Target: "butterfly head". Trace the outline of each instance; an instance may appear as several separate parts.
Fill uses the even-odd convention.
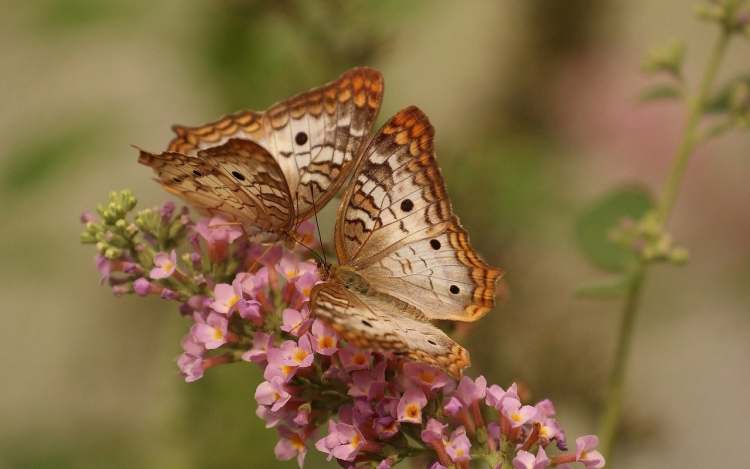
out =
[[[325,281],[329,280],[331,278],[333,269],[333,264],[318,260],[317,263],[318,273],[320,280]]]

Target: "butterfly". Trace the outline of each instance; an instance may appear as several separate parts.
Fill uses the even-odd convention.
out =
[[[141,151],[138,162],[153,168],[159,182],[167,191],[182,198],[201,214],[207,216],[223,215],[228,221],[241,223],[251,242],[274,242],[287,237],[296,225],[309,218],[332,198],[347,178],[377,119],[383,96],[383,77],[378,71],[366,68],[356,68],[345,73],[335,81],[275,104],[263,113],[245,110],[199,127],[173,126],[177,137],[171,141],[167,151],[159,154]]]
[[[310,296],[311,313],[331,327],[347,341],[359,347],[382,350],[441,367],[457,378],[470,363],[468,352],[429,321],[436,320],[476,321],[494,307],[497,281],[503,274],[502,270],[487,265],[470,246],[468,235],[454,214],[434,152],[434,130],[425,114],[418,107],[411,106],[399,112],[380,129],[364,152],[338,209],[335,227],[335,243],[338,265],[318,263],[319,276],[324,282],[314,287]]]

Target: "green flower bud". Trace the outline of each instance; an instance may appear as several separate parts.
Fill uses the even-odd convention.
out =
[[[122,250],[118,248],[108,248],[104,253],[104,256],[109,259],[114,260],[119,259],[122,255]]]

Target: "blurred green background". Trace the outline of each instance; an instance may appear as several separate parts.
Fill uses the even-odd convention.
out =
[[[135,297],[113,298],[107,287],[99,287],[92,247],[79,245],[79,214],[104,201],[109,190],[133,188],[142,208],[167,199],[130,144],[156,151],[166,148],[172,124],[196,125],[243,108],[264,109],[274,102],[333,79],[352,66],[368,65],[384,72],[386,91],[380,122],[410,103],[420,106],[435,124],[437,151],[455,207],[474,244],[492,264],[504,268],[511,297],[464,340],[473,356],[472,377],[481,374],[504,387],[514,380],[524,384],[534,400],[551,397],[569,440],[594,431],[611,364],[621,301],[576,299],[577,285],[607,277],[586,263],[574,239],[575,221],[592,202],[623,185],[636,183],[657,191],[663,182],[683,123],[684,109],[677,103],[638,104],[634,98],[652,80],[637,69],[648,45],[681,36],[688,40],[687,79],[697,81],[717,27],[696,21],[686,0],[551,1],[278,1],[224,0],[172,1],[43,0],[5,3],[0,10],[0,211],[0,468],[121,468],[297,467],[274,459],[275,430],[265,430],[256,415],[253,395],[261,374],[249,363],[211,369],[203,380],[186,385],[172,362],[187,325],[170,302]],[[691,163],[670,228],[678,243],[689,248],[693,259],[685,268],[657,267],[650,276],[643,300],[627,379],[619,467],[746,467],[748,452],[736,437],[750,433],[750,366],[750,211],[748,134],[728,136],[702,147]],[[722,77],[748,69],[748,42],[732,47]],[[332,231],[333,202],[320,219],[324,234]],[[313,448],[306,467],[328,467]]]

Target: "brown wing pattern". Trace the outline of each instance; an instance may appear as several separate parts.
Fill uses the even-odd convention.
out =
[[[348,175],[354,160],[371,132],[379,111],[383,94],[383,79],[380,73],[371,69],[359,68],[348,71],[335,81],[272,106],[264,115],[263,125],[269,151],[275,156],[287,179],[295,204],[299,195],[297,222],[311,217],[315,207],[320,208],[333,197]]]
[[[444,231],[454,218],[442,176],[435,160],[433,140],[434,130],[428,119],[420,109],[411,106],[394,115],[374,137],[358,167],[342,201],[337,218],[337,249],[340,263],[358,267],[369,265],[372,257],[397,248],[413,239],[415,235],[423,237]]]
[[[197,152],[196,157],[174,152],[155,154],[142,151],[138,162],[152,167],[158,177],[157,181],[168,191],[184,199],[203,215],[222,215],[241,224],[250,238],[258,242],[276,241],[293,226],[293,218],[291,198],[284,178],[275,160],[265,149],[248,140],[232,139],[222,145]]]
[[[196,127],[188,127],[177,125],[171,127],[177,135],[169,144],[168,151],[181,153],[194,156],[200,150],[220,145],[232,138],[242,138],[263,144],[264,136],[261,122],[263,114],[249,110],[244,110],[234,114],[225,116],[215,121]]]
[[[469,353],[433,325],[409,317],[408,313],[420,314],[412,306],[395,298],[384,295],[370,296],[356,295],[339,285],[331,283],[325,283],[314,287],[311,293],[312,310],[316,316],[335,330],[346,340],[361,348],[372,348],[405,356],[411,359],[441,367],[455,377],[460,377],[463,369],[470,365]]]

